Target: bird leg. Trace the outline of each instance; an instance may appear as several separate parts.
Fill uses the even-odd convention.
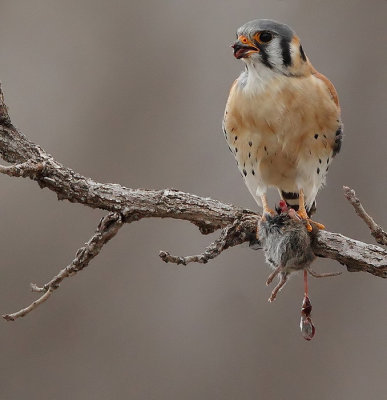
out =
[[[312,230],[312,227],[310,223],[311,222],[316,225],[317,229],[325,229],[324,225],[314,221],[310,219],[307,213],[305,206],[305,202],[303,189],[300,189],[299,194],[299,209],[297,213],[302,219],[306,221],[306,227],[309,232],[313,231]]]
[[[262,218],[265,218],[264,214],[266,213],[269,214],[274,215],[276,214],[275,211],[270,208],[269,209],[268,202],[266,196],[266,194],[261,194],[260,196],[262,204],[263,210],[263,214]]]

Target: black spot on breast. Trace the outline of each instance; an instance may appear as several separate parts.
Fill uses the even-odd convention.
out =
[[[235,147],[235,153],[239,152],[238,151],[238,148]]]
[[[236,141],[238,138],[238,136],[235,136],[234,140]]]
[[[306,56],[303,49],[302,45],[300,44],[299,48],[300,54],[301,57],[303,61],[306,61]]]
[[[317,133],[316,135],[315,133],[314,138],[317,139],[319,135]]]
[[[329,166],[326,167],[326,172],[329,170]]]
[[[320,158],[319,161],[320,165],[322,162],[322,160]]]
[[[252,142],[250,140],[248,143],[250,147],[252,146]]]
[[[290,51],[290,45],[288,41],[284,38],[283,37],[280,43],[282,54],[283,65],[288,66],[290,66],[292,62]]]
[[[264,148],[265,152],[267,152],[267,147],[265,145]]]
[[[247,172],[244,168],[243,171],[244,176],[247,176]]]
[[[250,159],[251,157],[251,153],[249,151],[248,156]]]
[[[252,173],[252,175],[255,175],[255,172],[253,168]]]
[[[317,174],[321,173],[320,172],[320,168],[317,168]]]

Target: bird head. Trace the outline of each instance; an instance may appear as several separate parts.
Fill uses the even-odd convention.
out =
[[[242,59],[246,64],[259,63],[271,70],[287,75],[303,75],[305,68],[308,62],[299,40],[294,31],[287,25],[272,20],[264,19],[259,20],[254,20],[246,23],[237,30],[237,40],[232,46],[234,50],[234,56],[238,59]]]

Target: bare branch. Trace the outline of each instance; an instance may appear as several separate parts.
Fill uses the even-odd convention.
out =
[[[42,295],[42,296],[28,306],[22,309],[17,312],[11,314],[7,314],[3,315],[3,318],[8,321],[14,321],[18,318],[23,317],[32,311],[47,300],[51,295],[52,294],[54,289],[50,288]]]
[[[0,172],[7,175],[11,177],[29,177],[33,178],[43,171],[44,167],[44,163],[40,162],[36,162],[33,160],[28,160],[28,161],[18,164],[7,166],[0,165]]]
[[[172,256],[169,252],[165,251],[159,251],[159,255],[162,260],[167,263],[170,262],[172,263],[186,265],[192,262],[200,263],[205,264],[209,260],[214,258],[220,254],[222,250],[218,250],[210,251],[216,247],[216,242],[213,242],[208,246],[202,254],[187,256]]]
[[[210,233],[228,225],[244,214],[255,214],[251,211],[246,210],[208,198],[198,196],[171,189],[156,190],[136,189],[127,188],[121,185],[108,183],[104,184],[83,176],[62,165],[40,147],[30,141],[11,124],[0,86],[0,155],[6,161],[12,164],[24,165],[24,163],[38,164],[42,163],[44,167],[39,174],[34,173],[28,174],[26,170],[17,176],[27,176],[36,181],[43,188],[47,188],[55,192],[59,199],[83,204],[93,208],[98,208],[111,212],[125,213],[130,214],[130,222],[150,217],[171,218],[186,220],[197,225],[202,233]],[[15,165],[13,170],[18,170]]]
[[[33,291],[44,293],[41,297],[30,305],[16,313],[3,315],[6,320],[13,320],[27,314],[44,302],[59,286],[64,279],[75,274],[87,266],[92,259],[99,254],[102,248],[117,232],[123,223],[128,223],[145,218],[172,218],[188,221],[198,226],[202,234],[207,234],[222,228],[220,237],[206,248],[203,253],[195,256],[181,257],[173,256],[167,252],[161,252],[160,257],[166,262],[185,264],[192,262],[204,263],[217,256],[227,248],[246,242],[256,242],[257,222],[261,215],[251,211],[217,201],[172,189],[152,190],[127,188],[118,184],[100,183],[79,174],[59,163],[39,146],[30,141],[12,125],[0,86],[0,154],[4,160],[14,165],[8,166],[0,166],[0,172],[15,177],[28,177],[37,182],[41,188],[47,188],[55,192],[59,199],[83,204],[89,207],[102,209],[110,212],[101,222],[96,232],[86,244],[79,249],[73,262],[61,271],[50,281],[40,288],[33,284]],[[364,271],[383,278],[387,278],[387,251],[379,247],[354,240],[336,233],[320,231],[311,245],[316,255],[334,259],[346,266],[349,271]],[[363,209],[362,218],[368,216],[365,220],[376,238],[385,244],[385,233],[374,222]]]
[[[35,309],[49,298],[53,292],[58,289],[61,282],[66,278],[74,275],[86,267],[92,259],[98,255],[102,249],[102,248],[111,238],[115,236],[119,229],[123,224],[123,219],[121,215],[116,213],[112,213],[102,218],[95,233],[84,246],[78,250],[74,259],[71,263],[59,272],[58,274],[42,287],[39,287],[35,284],[31,284],[31,288],[33,292],[40,292],[44,293],[41,297],[28,306],[15,313],[2,315],[8,321],[13,321],[18,318],[23,317]]]
[[[360,201],[356,196],[356,194],[354,190],[346,186],[343,186],[344,194],[347,199],[352,205],[354,207],[355,211],[360,218],[364,221],[371,231],[371,234],[379,244],[383,245],[387,245],[387,234],[380,226],[376,224],[374,220],[365,210]]]
[[[258,221],[258,217],[244,216],[244,217],[236,219],[232,225],[222,229],[220,237],[207,247],[202,254],[189,256],[174,256],[165,251],[160,251],[159,255],[162,260],[167,263],[169,262],[173,263],[186,265],[192,262],[202,263],[204,264],[221,254],[226,249],[243,243],[247,241],[254,241],[256,234],[256,229]],[[251,233],[247,232],[251,231]]]
[[[379,277],[387,278],[387,251],[382,248],[375,245],[364,243],[344,236],[338,233],[334,233],[326,231],[320,231],[312,244],[313,251],[318,256],[333,259],[346,266],[349,272],[353,272],[362,271],[367,272]]]

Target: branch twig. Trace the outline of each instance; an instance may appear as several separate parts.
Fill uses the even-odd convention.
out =
[[[162,260],[167,263],[168,262],[185,265],[192,262],[201,263],[205,264],[210,260],[218,256],[225,250],[229,248],[243,243],[247,241],[254,241],[256,234],[256,229],[258,221],[258,218],[249,216],[244,216],[244,217],[236,219],[232,225],[222,229],[220,237],[208,246],[206,248],[202,254],[187,256],[174,256],[166,251],[160,251],[159,255]]]
[[[117,232],[123,223],[128,223],[145,218],[173,218],[188,221],[198,226],[201,233],[206,234],[222,229],[219,239],[207,247],[203,253],[195,256],[181,257],[173,256],[167,252],[161,252],[160,256],[164,261],[185,264],[192,262],[204,263],[218,255],[227,248],[246,242],[256,242],[256,231],[259,214],[215,200],[171,189],[154,190],[132,189],[116,184],[103,184],[81,175],[59,163],[39,146],[30,141],[12,125],[4,100],[2,91],[0,86],[0,155],[6,161],[14,165],[8,167],[0,165],[0,173],[15,177],[28,177],[38,183],[41,188],[47,188],[55,192],[59,199],[82,204],[89,207],[102,209],[110,212],[101,222],[96,232],[86,244],[79,249],[73,262],[61,271],[50,281],[40,288],[34,285],[32,290],[44,294],[29,306],[17,312],[2,316],[9,321],[24,316],[44,302],[59,286],[64,279],[75,274],[87,266],[92,259],[99,254],[102,248]],[[354,240],[336,233],[321,231],[312,244],[313,250],[317,255],[334,259],[346,266],[349,271],[364,271],[380,277],[387,278],[387,251],[379,247]],[[360,204],[356,196],[354,203],[350,200],[359,214],[367,223],[379,243],[386,244],[386,234],[363,209],[354,205]]]
[[[387,234],[379,225],[375,223],[374,219],[366,212],[360,201],[356,196],[356,194],[354,190],[346,186],[343,186],[344,194],[347,200],[351,203],[354,208],[356,213],[366,224],[370,228],[371,234],[379,244],[383,245],[387,245]]]
[[[28,160],[28,161],[18,164],[7,166],[0,165],[0,172],[7,175],[11,177],[37,177],[38,174],[42,172],[45,166],[43,162],[36,162],[33,160]]]
[[[8,321],[13,321],[18,318],[23,317],[32,311],[47,300],[51,295],[52,294],[54,289],[50,288],[43,294],[43,295],[28,306],[22,309],[17,312],[11,314],[7,314],[3,315],[3,318]],[[32,291],[36,291],[33,288],[33,284],[31,284],[31,287]]]
[[[118,231],[123,224],[123,219],[121,215],[112,213],[102,218],[95,233],[84,246],[77,251],[75,259],[67,266],[58,273],[58,274],[42,287],[39,287],[35,284],[31,284],[31,288],[33,292],[40,292],[44,294],[28,306],[14,313],[2,315],[8,321],[13,321],[18,318],[23,317],[35,309],[49,298],[54,291],[58,289],[61,282],[66,278],[74,275],[86,267],[92,259],[98,255],[102,249],[102,248]]]

